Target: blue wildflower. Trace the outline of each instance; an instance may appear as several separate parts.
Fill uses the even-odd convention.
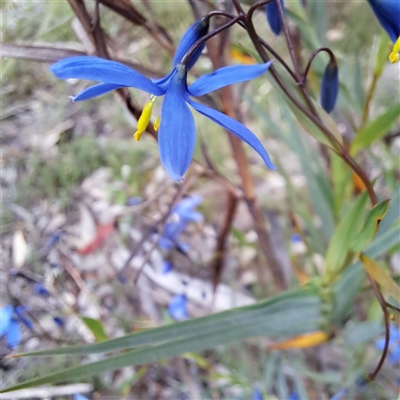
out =
[[[15,348],[20,344],[21,340],[21,334],[20,323],[21,321],[27,325],[31,330],[33,327],[31,321],[24,316],[26,308],[18,306],[14,308],[13,306],[9,305],[4,308],[0,308],[0,337],[5,335],[6,341],[11,348]]]
[[[171,263],[167,261],[164,261],[162,265],[162,274],[166,274],[170,272],[173,268]]]
[[[289,396],[288,400],[300,400],[300,397],[298,393],[294,391],[292,391],[289,395]]]
[[[167,309],[172,318],[179,321],[184,320],[188,318],[187,303],[187,298],[185,294],[182,294],[178,295],[174,295],[169,304]]]
[[[337,65],[335,61],[330,61],[326,68],[322,79],[320,96],[321,98],[321,105],[324,110],[329,113],[334,109],[338,94],[339,88],[338,69]]]
[[[342,389],[333,396],[332,396],[330,400],[343,400],[343,397],[346,393],[347,395],[348,389],[346,388],[344,388]]]
[[[64,319],[60,317],[56,317],[58,316],[54,317],[53,318],[54,322],[60,327],[64,327],[65,323]]]
[[[268,22],[272,31],[276,34],[274,35],[279,35],[282,29],[282,23],[278,7],[276,0],[270,2],[265,5],[265,10]],[[279,0],[281,3],[283,11],[284,10],[285,10],[284,4],[284,0]]]
[[[46,297],[50,297],[50,293],[42,284],[38,283],[37,282],[34,286],[34,291],[41,296]]]
[[[396,326],[391,323],[390,328],[389,350],[388,361],[393,365],[397,363],[400,359],[400,326]],[[375,345],[378,350],[383,351],[385,343],[385,339],[384,337],[376,341]]]
[[[389,59],[392,63],[398,62],[400,58],[399,54],[400,52],[400,0],[368,0],[372,9],[381,25],[385,29],[393,43],[393,47]]]
[[[263,400],[263,396],[261,390],[257,387],[253,389],[252,396],[252,400]]]
[[[89,399],[81,394],[77,393],[78,394],[74,394],[73,399],[74,400],[87,400]]]
[[[183,198],[171,211],[168,222],[165,227],[161,235],[158,243],[160,247],[166,250],[170,250],[176,247],[180,249],[185,253],[188,249],[188,245],[181,243],[178,239],[181,234],[187,227],[188,223],[193,222],[197,223],[203,221],[203,215],[194,209],[203,201],[202,197],[198,196]]]
[[[187,74],[187,69],[183,64],[179,64],[164,78],[157,80],[150,80],[131,68],[116,62],[95,57],[78,56],[62,60],[52,66],[51,70],[57,78],[63,79],[74,78],[85,79],[104,82],[90,87],[71,99],[75,101],[86,100],[122,87],[132,87],[140,89],[151,94],[150,100],[145,106],[142,114],[138,121],[138,128],[134,135],[135,139],[139,140],[150,120],[153,106],[157,96],[165,96],[161,110],[161,119],[156,121],[155,127],[159,129],[158,139],[161,162],[172,179],[180,182],[189,166],[194,152],[196,140],[196,130],[193,116],[188,104],[201,114],[207,117],[245,142],[256,150],[270,169],[275,169],[266,151],[258,138],[247,128],[237,121],[218,111],[192,100],[190,96],[199,97],[229,85],[254,79],[267,71],[271,63],[252,65],[237,65],[222,68],[201,77],[188,87],[186,82]]]

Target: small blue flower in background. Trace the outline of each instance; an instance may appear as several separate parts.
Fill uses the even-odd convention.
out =
[[[265,10],[268,22],[272,31],[276,34],[274,35],[279,35],[282,29],[282,22],[280,16],[278,7],[277,2],[276,0],[273,1],[265,5]],[[279,0],[281,3],[283,11],[284,10],[285,10],[284,4],[284,0]]]
[[[391,323],[390,328],[389,353],[388,358],[389,362],[393,365],[397,363],[400,359],[400,326],[396,326]],[[383,351],[385,343],[385,339],[384,337],[376,341],[375,345],[378,350]]]
[[[204,218],[202,214],[194,209],[204,200],[199,196],[195,196],[191,197],[187,197],[180,201],[171,211],[168,222],[165,227],[161,235],[158,243],[161,248],[165,250],[170,250],[176,247],[185,253],[188,249],[188,245],[187,245],[178,241],[180,235],[187,227],[188,223],[193,222],[197,223],[203,221]]]
[[[189,318],[187,308],[187,298],[185,294],[179,294],[181,295],[177,295],[173,296],[169,304],[167,309],[172,318],[179,321],[184,320]]]
[[[18,306],[14,308],[13,306],[9,305],[4,308],[0,308],[0,336],[5,336],[7,344],[13,349],[19,345],[21,341],[21,332],[20,323],[21,321],[31,329],[33,329],[33,325],[29,319],[24,316],[27,307],[22,307]]]
[[[37,282],[34,286],[34,291],[41,296],[46,297],[50,297],[50,293],[42,284],[38,283]]]
[[[53,318],[54,322],[60,327],[64,327],[65,323],[64,319],[60,317],[56,317],[58,316],[54,317]]]
[[[73,399],[74,400],[88,400],[88,398],[78,393],[76,394],[74,394]]]
[[[126,204],[128,206],[133,206],[141,204],[143,201],[143,199],[141,197],[135,196],[127,199]]]
[[[176,64],[199,37],[195,33],[204,33],[202,29],[189,28],[178,47],[172,71],[163,78],[155,80],[151,80],[134,70],[120,63],[95,57],[85,56],[72,57],[59,61],[50,68],[56,77],[60,79],[76,78],[97,81],[102,83],[92,86],[71,99],[75,102],[90,99],[120,88],[129,87],[140,89],[151,94],[149,102],[144,106],[142,114],[138,121],[137,130],[133,137],[138,141],[150,122],[152,109],[157,96],[165,96],[161,110],[161,117],[155,121],[155,129],[159,129],[158,139],[161,162],[172,179],[178,181],[182,180],[191,162],[196,142],[196,129],[193,116],[188,104],[201,114],[207,117],[242,140],[256,150],[270,169],[276,169],[259,139],[247,128],[237,121],[218,111],[192,100],[190,96],[199,97],[232,84],[248,81],[258,77],[268,70],[271,63],[251,65],[238,65],[221,68],[214,72],[201,77],[188,87],[186,82],[188,70],[201,53],[197,51],[191,58],[187,67],[180,63]]]
[[[347,388],[343,388],[332,397],[331,398],[330,400],[342,400],[344,395],[348,392],[348,389]]]
[[[298,393],[294,391],[292,391],[289,395],[288,400],[300,400],[300,397]]]
[[[162,274],[166,274],[170,272],[173,268],[171,263],[167,261],[164,261],[162,265]]]
[[[385,29],[393,43],[393,48],[391,53],[388,59],[393,63],[398,62],[400,58],[399,54],[400,52],[400,0],[368,0],[372,9],[381,25]]]
[[[262,393],[259,388],[255,387],[253,390],[252,395],[252,400],[263,400],[263,397]]]
[[[339,87],[338,68],[336,62],[329,62],[326,68],[322,79],[320,95],[322,108],[328,113],[329,113],[334,109],[338,95]]]

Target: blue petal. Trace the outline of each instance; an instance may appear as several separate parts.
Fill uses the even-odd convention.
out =
[[[81,101],[93,98],[99,96],[100,96],[109,92],[126,86],[124,86],[108,83],[100,83],[102,84],[95,85],[88,88],[76,96],[70,96],[70,97],[73,102],[77,101]]]
[[[210,74],[204,75],[202,76],[191,85],[189,86],[188,90],[190,94],[196,97],[201,96],[229,85],[254,79],[263,74],[271,66],[272,60],[264,64],[246,65],[237,65],[225,67],[219,69]]]
[[[88,398],[78,393],[76,394],[74,394],[73,399],[74,400],[88,400]]]
[[[209,19],[201,18],[189,27],[184,34],[181,39],[176,50],[173,60],[173,64],[174,68],[180,61],[194,43],[208,33],[209,25]],[[187,66],[188,70],[192,67],[199,57],[205,45],[205,43],[195,51],[191,57]]]
[[[155,95],[163,95],[164,91],[150,80],[138,72],[122,64],[117,62],[96,57],[84,56],[77,56],[68,58],[60,61],[53,65],[50,69],[58,79],[67,79],[72,78],[92,80],[112,84],[137,88]]]
[[[267,17],[267,19],[271,29],[275,34],[275,35],[279,35],[281,31],[282,27],[282,23],[280,17],[279,10],[276,1],[272,1],[272,2],[266,4],[265,6],[265,10]],[[280,0],[282,5],[283,10],[285,10],[283,0]]]
[[[400,343],[390,352],[389,357],[389,362],[392,364],[396,364],[400,359]]]
[[[187,298],[185,294],[180,294],[182,295],[175,295],[171,300],[168,306],[168,311],[172,318],[176,320],[183,320],[188,318],[187,305]]]
[[[252,400],[263,400],[263,396],[261,391],[259,390],[261,389],[255,388],[254,387],[252,394]]]
[[[220,112],[215,110],[196,102],[189,100],[189,104],[199,112],[204,115],[230,132],[249,145],[255,150],[256,150],[270,169],[275,170],[276,168],[271,161],[269,156],[267,152],[258,138],[247,128],[242,124],[235,120]]]
[[[196,144],[195,125],[193,116],[186,102],[186,74],[181,69],[177,69],[171,77],[167,92],[164,99],[161,111],[161,119],[158,137],[161,162],[169,175],[173,180],[180,181],[190,165]]]
[[[63,319],[64,318],[59,317],[55,316],[57,317],[53,317],[54,322],[59,326],[62,327],[64,327],[65,323]]]
[[[348,389],[347,388],[343,388],[332,397],[331,398],[330,400],[344,400],[344,397],[343,397],[348,391]]]
[[[292,391],[289,395],[289,396],[288,400],[300,400],[300,397],[298,393],[294,391]]]
[[[13,306],[9,305],[5,307],[0,309],[0,336],[2,336],[8,331],[10,324],[11,319],[14,311]]]
[[[173,268],[171,263],[167,261],[164,261],[162,265],[162,274],[166,274],[172,270]]]
[[[7,342],[11,348],[15,348],[16,347],[20,344],[21,340],[21,332],[19,322],[18,320],[13,318],[10,323],[8,330],[6,334],[6,338]]]
[[[368,0],[377,18],[382,26],[387,32],[394,44],[400,35],[400,1],[396,0],[391,1],[385,0]]]
[[[204,218],[202,214],[192,209],[200,205],[203,200],[201,196],[194,196],[185,198],[174,207],[172,213],[178,213],[179,217],[187,222],[201,222]]]
[[[168,238],[164,236],[161,236],[158,241],[158,243],[159,247],[165,250],[170,250],[174,248],[175,244]]]

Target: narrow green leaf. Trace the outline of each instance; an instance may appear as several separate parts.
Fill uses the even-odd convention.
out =
[[[363,191],[352,204],[339,223],[332,237],[327,251],[326,260],[326,269],[328,273],[340,270],[345,260],[350,249],[350,241],[355,234],[356,234],[363,219],[365,209],[368,199],[367,193]]]
[[[400,301],[400,288],[395,282],[392,277],[388,273],[388,272],[379,267],[379,266],[375,261],[368,257],[364,254],[360,254],[360,259],[365,269],[372,279],[376,282],[382,287],[383,291],[393,297],[396,301]]]
[[[90,330],[98,341],[103,341],[108,339],[107,335],[105,334],[103,325],[102,325],[101,321],[87,317],[82,317],[82,320],[85,324]]]
[[[376,235],[378,231],[380,223],[384,217],[388,209],[390,200],[384,200],[378,204],[373,207],[368,213],[366,220],[363,226],[359,232],[351,239],[350,249],[354,252],[359,252],[366,248],[372,240]]]
[[[135,341],[135,336],[141,336],[140,342],[148,345],[154,342],[155,334],[160,333],[164,343],[160,343],[112,357],[96,362],[60,371],[46,376],[33,379],[5,389],[5,392],[46,384],[52,384],[60,382],[68,382],[75,379],[97,375],[107,371],[118,369],[128,366],[138,365],[176,356],[189,351],[195,352],[214,347],[221,344],[226,344],[249,337],[260,336],[272,338],[281,338],[313,331],[318,329],[320,319],[319,314],[320,301],[316,294],[306,290],[296,290],[279,295],[269,300],[246,307],[235,309],[205,317],[179,323],[170,326],[152,329],[146,332],[130,335],[128,342],[126,337],[100,343],[96,345],[82,346],[78,353],[92,353],[101,347],[110,350],[122,349],[127,347],[127,341],[131,346]],[[77,353],[77,346],[58,349],[51,354],[70,354]],[[91,351],[86,351],[89,346]],[[183,331],[184,335],[178,334]]]
[[[335,284],[333,289],[335,294],[334,321],[335,324],[340,325],[344,322],[351,311],[352,307],[351,307],[365,279],[366,274],[361,262],[358,262],[345,269],[338,282]],[[365,252],[370,257],[377,257],[383,254],[389,249],[400,242],[400,224],[392,227],[374,239]]]
[[[384,66],[388,61],[388,57],[390,50],[390,46],[391,44],[389,39],[386,33],[383,33],[380,38],[379,46],[376,55],[374,74],[378,77],[382,74]]]
[[[306,303],[312,299],[317,303],[319,301],[316,295],[312,297],[316,291],[307,291],[303,290],[286,292],[273,298],[247,306],[233,309],[199,318],[131,334],[115,339],[105,341],[100,343],[71,346],[66,347],[40,351],[33,353],[28,353],[23,355],[36,356],[69,354],[84,354],[103,353],[135,347],[152,345],[180,339],[189,338],[195,339],[199,334],[221,335],[221,343],[224,343],[223,339],[225,331],[234,331],[238,336],[238,340],[249,336],[262,335],[262,326],[267,326],[270,322],[264,320],[264,315],[270,313],[277,311],[282,313],[282,321],[286,319],[287,310],[284,309],[283,304],[290,303],[295,299],[300,303]],[[282,335],[285,329],[278,321]],[[305,309],[311,310],[310,306],[305,305]],[[189,349],[187,351],[193,351]]]
[[[313,123],[296,107],[288,100],[286,100],[289,107],[295,116],[297,120],[304,130],[313,137],[319,142],[333,149],[337,149],[337,146],[334,146],[323,132]],[[342,138],[338,130],[336,125],[330,116],[315,102],[313,103],[326,127],[331,131],[338,142],[342,144]]]
[[[397,103],[375,119],[366,125],[362,130],[358,132],[351,146],[351,153],[354,157],[361,149],[368,147],[372,143],[377,140],[381,138],[385,135],[400,116],[400,103]]]

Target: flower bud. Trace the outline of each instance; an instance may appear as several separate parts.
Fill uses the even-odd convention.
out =
[[[181,39],[176,50],[173,60],[173,65],[174,67],[181,61],[184,56],[189,50],[193,44],[207,34],[209,29],[209,19],[203,17],[190,26],[184,34]],[[198,59],[205,45],[205,43],[198,47],[192,55],[187,65],[187,69],[190,69],[195,63]]]
[[[320,98],[321,96],[321,105],[324,110],[329,113],[334,109],[338,94],[339,87],[338,70],[337,65],[335,61],[330,61],[327,66],[324,73],[322,80]]]
[[[267,17],[268,22],[272,31],[276,34],[274,35],[279,35],[281,31],[282,27],[282,23],[277,3],[277,0],[273,0],[272,2],[266,4],[265,6],[265,10]],[[283,0],[279,0],[281,3],[283,11],[284,9],[285,11]]]

